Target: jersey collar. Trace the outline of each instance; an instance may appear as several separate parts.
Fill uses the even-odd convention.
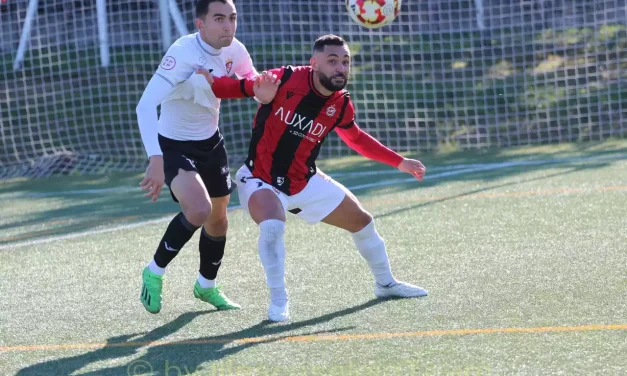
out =
[[[216,49],[212,47],[203,41],[199,34],[200,33],[196,33],[196,40],[201,49],[206,53],[212,56],[218,56],[222,53],[222,48],[220,49]]]

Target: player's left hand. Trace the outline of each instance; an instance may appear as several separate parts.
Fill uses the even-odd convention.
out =
[[[418,181],[423,181],[426,172],[426,168],[419,160],[409,159],[406,158],[399,164],[398,169],[401,171],[409,174],[415,177]]]
[[[272,102],[278,90],[281,81],[276,75],[269,72],[263,71],[260,75],[256,77],[253,89],[255,96],[261,103],[266,104]]]

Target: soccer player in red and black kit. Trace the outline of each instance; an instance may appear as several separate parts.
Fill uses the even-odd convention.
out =
[[[422,180],[425,173],[425,166],[419,161],[405,158],[386,147],[359,128],[355,122],[353,105],[345,88],[349,75],[351,61],[349,47],[342,38],[334,35],[325,35],[315,41],[310,66],[285,67],[268,71],[269,75],[280,79],[280,85],[272,103],[260,105],[256,114],[247,160],[237,173],[236,178],[241,204],[260,227],[258,247],[271,297],[268,316],[271,321],[283,321],[289,319],[289,307],[285,279],[285,253],[284,238],[286,211],[293,213],[310,223],[323,222],[349,231],[360,253],[367,262],[375,278],[375,295],[380,298],[395,297],[409,298],[427,296],[427,290],[395,279],[391,271],[384,241],[376,231],[372,216],[362,207],[356,197],[343,186],[316,168],[315,161],[324,140],[331,131],[335,131],[347,145],[365,157],[387,164]],[[224,96],[220,85],[213,85],[216,96]],[[243,93],[245,84],[242,79],[241,85]]]

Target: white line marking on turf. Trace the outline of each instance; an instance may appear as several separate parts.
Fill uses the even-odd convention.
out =
[[[502,168],[519,166],[566,163],[616,160],[627,159],[626,155],[613,156],[565,158],[561,158],[542,160],[519,161],[495,163],[444,165],[426,169],[430,178],[450,176],[459,174],[455,171],[470,169],[478,169],[475,171],[483,171],[484,169]],[[32,198],[61,197],[69,195],[84,195],[110,193],[144,193],[137,187],[112,187],[110,188],[102,188],[62,191],[50,192],[37,192],[27,193],[17,192],[0,194],[0,199],[25,198]],[[354,177],[378,175],[403,174],[404,173],[396,169],[387,169],[385,170],[329,173],[333,178],[342,177]],[[452,175],[443,174],[431,175],[430,172],[435,172],[438,171],[452,171]],[[394,183],[413,181],[410,179],[404,179],[402,180],[395,180]],[[366,189],[372,185],[364,185]],[[168,190],[167,185],[163,189]]]
[[[88,195],[92,194],[115,193],[128,193],[132,192],[139,193],[143,193],[139,187],[113,187],[111,188],[89,189],[62,191],[42,192],[22,193],[18,192],[10,193],[0,194],[0,198],[4,199],[19,198],[35,198],[58,197],[62,197],[70,195]],[[166,185],[163,189],[167,189]]]
[[[112,232],[140,227],[170,221],[172,220],[172,215],[155,219],[117,226],[95,230],[92,230],[64,235],[38,239],[30,241],[26,241],[13,243],[8,243],[0,246],[0,251],[9,248],[15,248],[25,246],[47,243],[55,241],[72,239],[86,236]],[[241,205],[235,205],[228,208],[229,211],[239,209]]]
[[[425,176],[425,180],[428,180],[469,173],[513,167],[520,166],[547,164],[554,164],[574,162],[596,161],[626,159],[626,155],[595,158],[571,158],[547,160],[506,162],[485,164],[472,164],[464,165],[472,168],[459,169],[461,165],[452,166],[455,170]],[[113,227],[70,234],[14,243],[8,243],[0,246],[0,250],[47,243],[59,240],[65,240],[77,238],[90,235],[112,232],[120,230],[131,229],[148,225],[155,224],[171,220],[171,215],[166,217],[129,224],[121,225]],[[417,181],[413,178],[404,179],[390,180],[379,182],[348,187],[349,190],[357,190],[369,188],[386,186]],[[238,205],[229,207],[229,210],[234,210],[242,207]],[[337,174],[332,175],[337,177]]]
[[[76,233],[33,240],[13,243],[8,243],[0,246],[0,251],[6,249],[47,243],[59,240],[65,240],[77,238],[90,235],[94,235],[122,230],[131,229],[148,225],[164,222],[171,220],[172,216],[169,216],[151,220],[117,226],[96,230],[92,230]],[[353,191],[368,188],[377,187],[416,181],[415,177],[401,180],[384,181],[375,183],[346,187]],[[488,169],[485,167],[481,169],[476,168],[474,169],[459,170],[441,173],[430,177],[430,179],[473,172]],[[229,207],[229,210],[234,210],[242,207],[238,205]],[[504,166],[498,166],[489,168],[489,169],[504,168]]]
[[[541,160],[518,161],[506,162],[485,163],[481,164],[469,164],[443,165],[429,168],[427,165],[427,172],[444,171],[458,170],[472,168],[480,168],[492,166],[501,166],[506,165],[506,167],[513,166],[536,165],[581,162],[616,160],[627,159],[627,155],[615,155],[613,156],[589,157],[560,158]],[[390,174],[402,174],[404,173],[396,169],[387,169],[384,170],[348,172],[328,173],[334,177],[351,177]]]

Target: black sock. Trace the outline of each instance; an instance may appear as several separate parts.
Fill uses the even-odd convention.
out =
[[[200,262],[200,266],[199,273],[205,278],[209,280],[214,280],[220,267],[224,253],[226,241],[226,236],[214,237],[209,235],[203,227],[201,233],[199,242]]]
[[[175,258],[179,251],[191,238],[198,228],[187,221],[187,220],[181,211],[169,224],[164,235],[160,242],[154,257],[155,262],[159,267],[164,268]]]

